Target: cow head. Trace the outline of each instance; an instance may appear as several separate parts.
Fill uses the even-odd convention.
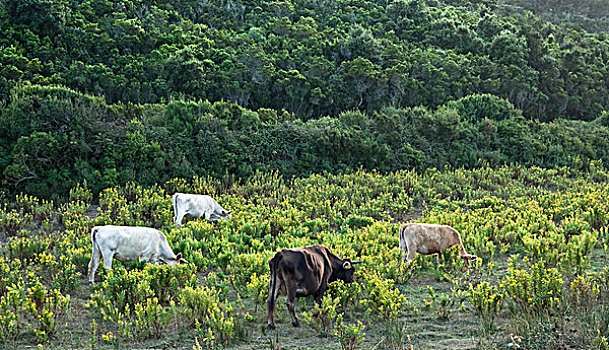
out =
[[[181,253],[179,253],[174,257],[176,258],[169,258],[167,259],[163,258],[159,258],[160,262],[167,264],[171,266],[175,266],[178,263],[187,263],[189,262],[184,259],[183,258]]]
[[[232,217],[231,212],[231,211],[222,210],[221,216],[224,220],[228,221],[229,220],[227,219]]]
[[[361,261],[352,261],[346,258],[337,261],[341,264],[335,267],[334,271],[334,277],[343,281],[347,283],[352,283],[354,280],[354,271],[355,273],[354,265],[363,262]]]

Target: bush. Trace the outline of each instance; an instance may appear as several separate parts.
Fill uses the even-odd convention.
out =
[[[337,316],[334,334],[338,339],[340,343],[343,350],[352,350],[354,349],[365,340],[365,334],[363,331],[366,327],[359,321],[355,324],[345,324],[343,318],[343,314],[340,314]]]
[[[47,289],[40,283],[32,287],[28,288],[26,298],[24,304],[24,311],[31,317],[37,320],[38,326],[34,326],[34,332],[39,339],[46,340],[55,334],[58,320],[67,313],[70,303],[70,295],[65,296],[61,294],[59,290],[53,289]]]
[[[145,338],[154,337],[159,338],[163,335],[171,316],[175,314],[175,305],[172,301],[170,309],[160,305],[158,297],[154,297],[135,305],[135,324],[139,336]]]
[[[447,321],[451,319],[455,312],[463,309],[463,303],[467,296],[463,291],[454,287],[452,287],[450,293],[436,292],[433,287],[427,285],[429,300],[425,299],[424,302],[426,307],[433,311],[434,314],[441,320]]]
[[[390,279],[383,279],[377,272],[371,271],[364,276],[364,287],[363,285],[364,296],[360,303],[365,306],[367,311],[374,319],[389,320],[395,320],[402,310],[406,301],[406,297],[400,293],[398,289],[394,288],[394,281]]]
[[[158,300],[159,303],[167,303],[176,298],[180,290],[186,287],[194,288],[198,283],[196,275],[196,267],[191,264],[178,264],[174,266],[164,265],[157,265],[147,264],[144,269],[145,273],[150,276],[148,282],[154,295]]]
[[[151,277],[146,271],[140,270],[134,270],[128,271],[123,268],[114,267],[111,271],[107,272],[107,276],[102,283],[102,288],[100,292],[104,292],[109,302],[121,312],[132,312],[136,304],[141,304],[155,295],[150,286]]]
[[[503,299],[503,295],[496,286],[491,286],[487,281],[474,285],[470,285],[469,296],[469,301],[473,306],[476,314],[481,316],[483,328],[486,333],[490,333],[494,327],[494,322],[501,308],[501,304]]]
[[[327,294],[321,299],[321,305],[315,304],[311,312],[304,312],[304,322],[318,332],[329,332],[332,327],[332,323],[333,323],[338,314],[337,310],[338,298],[333,298]]]
[[[515,316],[523,317],[530,326],[538,319],[547,319],[554,316],[561,315],[560,311],[564,308],[561,302],[563,281],[560,274],[556,268],[546,268],[542,261],[520,269],[515,266],[516,260],[512,256],[511,265],[508,269],[506,277],[500,282],[501,289],[505,290],[506,299],[511,313]],[[523,263],[528,266],[528,260],[524,259]]]
[[[233,304],[220,300],[220,295],[217,289],[203,286],[195,288],[187,287],[182,290],[179,301],[179,305],[183,307],[186,318],[192,320],[192,323],[197,325],[197,332],[201,338],[202,343],[214,346],[214,344],[229,345],[233,337],[235,326],[234,319],[232,315],[233,309]]]

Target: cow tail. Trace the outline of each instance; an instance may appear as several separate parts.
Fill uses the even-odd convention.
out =
[[[96,237],[98,232],[98,228],[97,227],[93,227],[91,231],[92,252],[92,254],[95,254],[96,251],[102,252],[101,251],[97,242],[97,241]]]
[[[269,308],[274,304],[277,298],[275,291],[279,289],[276,288],[278,281],[278,275],[277,277],[279,258],[274,256],[269,262],[270,276],[269,290],[268,303]]]
[[[172,197],[172,204],[174,212],[174,224],[176,224],[177,214],[178,216],[177,207],[177,199],[178,193],[175,193]]]
[[[406,247],[404,247],[404,243],[403,233],[406,227],[406,224],[402,224],[399,229],[399,233],[398,237],[399,239],[399,245],[400,253],[404,252]]]

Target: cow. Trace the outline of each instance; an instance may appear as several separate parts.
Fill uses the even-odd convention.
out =
[[[436,254],[439,262],[441,251],[458,244],[460,256],[468,268],[470,265],[470,261],[478,258],[474,255],[470,255],[465,250],[459,232],[450,226],[445,225],[418,223],[408,223],[400,226],[399,233],[399,248],[402,255],[400,265],[400,269],[406,259],[408,267],[415,258],[415,252],[424,255]]]
[[[91,231],[92,251],[92,256],[88,268],[89,283],[93,285],[95,272],[99,265],[101,259],[103,256],[105,268],[111,271],[113,258],[122,261],[131,261],[140,259],[154,264],[163,263],[173,266],[177,263],[189,263],[183,259],[181,253],[175,255],[170,247],[164,234],[154,228],[142,227],[116,226],[109,225],[93,227]]]
[[[346,259],[342,259],[336,256],[326,247],[322,245],[312,245],[302,248],[284,249],[276,253],[274,257],[269,261],[270,275],[269,291],[267,303],[268,317],[268,329],[275,329],[274,318],[274,311],[278,293],[287,294],[287,308],[291,316],[293,326],[298,328],[299,324],[294,312],[294,301],[296,297],[304,297],[313,295],[315,301],[319,306],[330,282],[340,280],[351,284],[354,280],[354,265],[363,262]]]
[[[227,211],[223,208],[211,197],[207,195],[200,195],[179,193],[175,193],[172,197],[172,202],[174,210],[174,222],[178,227],[182,227],[182,220],[185,215],[189,214],[195,217],[203,217],[207,220],[212,221],[223,219],[227,220],[232,216],[231,211]]]

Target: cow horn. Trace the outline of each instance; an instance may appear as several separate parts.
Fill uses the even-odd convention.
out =
[[[347,270],[350,269],[351,269],[352,265],[351,262],[347,261],[345,261],[342,266],[343,266],[343,268]]]
[[[363,262],[363,260],[360,260],[356,261],[352,261],[351,264],[358,264]]]

